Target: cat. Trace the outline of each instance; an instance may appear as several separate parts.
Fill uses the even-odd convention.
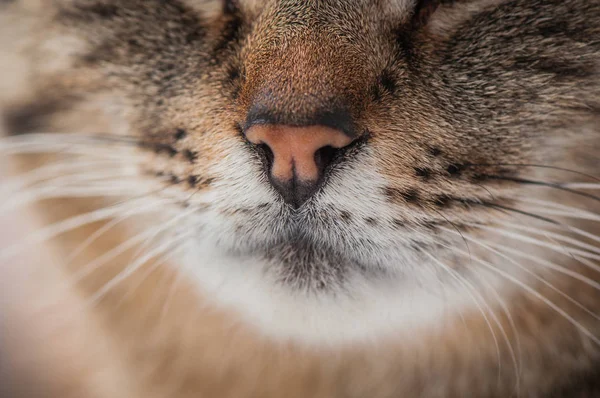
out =
[[[2,328],[0,369],[7,396],[98,397],[600,397],[600,1],[592,0],[15,0],[0,2],[2,158],[0,270]]]

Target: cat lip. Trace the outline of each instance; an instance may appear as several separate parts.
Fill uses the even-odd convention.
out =
[[[323,232],[328,232],[321,226],[316,226],[310,222],[288,219],[279,223],[280,231],[276,234],[271,235],[271,239],[268,243],[264,242],[254,242],[250,251],[268,255],[267,257],[283,252],[296,251],[297,253],[309,251],[318,251],[322,253],[336,254],[338,258],[347,257],[348,252],[340,253],[339,249],[335,243],[329,242],[319,237]],[[327,229],[337,230],[333,225]],[[344,239],[338,236],[337,239]]]
[[[251,250],[251,253],[269,260],[274,260],[282,263],[288,267],[300,267],[307,264],[321,268],[337,267],[343,264],[348,267],[359,269],[363,269],[368,266],[350,258],[347,252],[342,253],[327,242],[316,240],[318,238],[304,234],[298,233],[289,236],[283,237],[276,242],[270,244],[258,245]]]

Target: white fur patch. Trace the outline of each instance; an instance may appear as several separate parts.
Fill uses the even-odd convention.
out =
[[[444,315],[455,315],[470,304],[468,295],[458,293],[455,287],[433,283],[427,289],[398,280],[390,280],[385,283],[371,283],[356,276],[349,284],[349,292],[328,292],[322,295],[314,294],[301,294],[278,284],[267,276],[264,271],[267,265],[254,259],[244,259],[225,255],[209,243],[190,242],[184,261],[186,269],[194,275],[205,294],[215,300],[216,304],[239,310],[241,316],[266,334],[281,339],[290,339],[319,344],[338,344],[355,340],[367,340],[393,334],[409,334],[423,327],[442,327]]]

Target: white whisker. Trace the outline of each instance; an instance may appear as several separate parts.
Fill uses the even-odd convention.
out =
[[[590,212],[586,210],[549,201],[548,201],[520,196],[517,198],[522,202],[536,205],[535,209],[530,209],[535,213],[541,213],[545,215],[551,215],[582,219],[594,221],[600,221],[600,215]],[[523,209],[527,211],[527,208]]]
[[[24,207],[33,203],[51,199],[67,198],[114,197],[128,197],[137,195],[139,196],[156,191],[157,185],[151,182],[144,183],[140,183],[135,180],[129,181],[122,181],[118,183],[106,185],[99,184],[88,187],[67,188],[55,187],[46,187],[38,189],[15,196],[3,203],[0,207],[0,214],[8,212],[20,207]]]
[[[534,197],[531,197],[523,195],[517,195],[513,197],[522,202],[526,203],[530,203],[539,206],[549,207],[557,209],[560,209],[571,212],[585,212],[586,210],[576,207],[570,206],[554,201],[545,200]]]
[[[0,261],[8,259],[18,254],[22,251],[33,245],[40,244],[59,235],[93,223],[117,216],[121,214],[129,214],[124,211],[131,208],[131,214],[148,212],[148,209],[142,211],[139,206],[144,201],[138,200],[133,200],[124,203],[99,209],[83,214],[72,217],[50,225],[43,228],[26,237],[23,241],[0,250]],[[157,199],[157,202],[168,202],[163,199]]]
[[[464,223],[467,225],[484,230],[490,231],[509,238],[547,248],[564,255],[569,256],[572,254],[576,254],[582,257],[596,260],[600,260],[600,255],[595,254],[573,248],[569,248],[569,252],[565,252],[565,248],[561,246],[536,239],[529,236],[517,233],[513,231],[509,231],[474,223]]]
[[[562,184],[563,187],[571,189],[588,190],[600,190],[600,184],[596,183],[568,183],[566,184]]]
[[[527,292],[547,305],[565,319],[596,344],[600,346],[600,339],[597,337],[579,322],[576,320],[565,311],[553,302],[539,292],[508,273],[498,268],[492,264],[475,256],[471,256],[473,260],[501,276]],[[453,250],[464,255],[468,254],[456,246]]]
[[[69,151],[70,148],[78,147],[99,148],[130,148],[138,142],[137,140],[116,135],[103,135],[84,133],[63,133],[41,132],[5,137],[0,138],[0,152],[7,154],[31,153],[38,152],[43,153]]]
[[[494,247],[505,252],[536,262],[536,263],[554,271],[558,272],[582,282],[599,290],[600,292],[600,283],[579,273],[544,259],[510,247],[493,242],[487,242],[486,244],[491,247]]]
[[[576,218],[594,221],[600,221],[600,215],[595,214],[590,212],[573,207],[558,204],[554,202],[529,198],[525,200],[538,205],[554,207],[559,209],[566,210],[566,212],[562,212],[558,211],[554,212],[549,212],[537,206],[532,212],[543,212],[544,215],[555,215],[567,217]],[[600,243],[600,236],[596,235],[575,227],[562,223],[557,226]]]
[[[95,171],[99,168],[106,172],[106,167],[115,165],[113,161],[105,160],[98,160],[96,161],[79,161],[55,162],[39,167],[35,169],[10,178],[5,178],[0,187],[0,195],[5,191],[15,191],[42,181],[46,183],[59,177],[65,177],[77,175],[84,175],[90,171]]]
[[[482,270],[474,267],[468,270],[476,274],[476,275],[495,297],[498,303],[507,317],[510,326],[515,336],[517,349],[516,358],[513,358],[516,369],[516,386],[517,396],[520,396],[520,377],[522,365],[522,353],[520,335],[517,329],[511,312],[498,291],[484,276]]]
[[[113,159],[121,162],[125,157],[130,162],[141,160],[142,153],[138,151],[134,151],[133,148],[114,145],[78,145],[65,143],[63,144],[54,143],[46,144],[37,143],[36,145],[26,146],[4,151],[3,156],[15,156],[39,154],[56,155],[68,157],[75,156],[89,158],[94,158]]]
[[[549,282],[532,271],[528,269],[519,263],[513,258],[493,248],[491,243],[484,243],[468,235],[467,234],[469,240],[502,258],[506,260],[537,280],[547,286],[578,307],[596,319],[600,320],[600,315],[596,314],[588,308]],[[550,268],[567,275],[576,277],[576,279],[586,282],[587,279],[592,282],[591,286],[598,285],[598,284],[574,272],[566,272],[567,270],[550,262]],[[499,244],[494,244],[493,246],[498,247],[504,250],[511,251],[511,249]],[[520,257],[533,257],[528,255],[523,255]],[[541,264],[547,263],[540,259]],[[444,228],[448,233],[451,230]]]
[[[506,334],[497,317],[489,305],[485,300],[469,282],[459,274],[448,266],[443,263],[427,251],[422,252],[449,274],[453,279],[466,288],[467,293],[473,301],[482,315],[490,331],[495,344],[498,361],[498,378],[500,381],[501,362],[500,358],[501,356],[499,343],[491,323],[483,308],[481,306],[479,301],[474,294],[475,294],[482,300],[484,305],[494,321],[497,324],[505,338],[507,345],[510,347],[510,343]]]
[[[151,250],[147,252],[141,257],[134,262],[130,264],[122,271],[118,275],[113,278],[94,294],[89,299],[90,303],[96,302],[104,296],[108,292],[118,284],[125,280],[139,269],[140,267],[151,259],[165,252],[194,234],[192,232],[187,232],[179,235],[155,247]]]
[[[175,275],[172,282],[166,297],[163,303],[159,319],[159,324],[162,324],[166,316],[168,309],[169,305],[177,291],[177,288],[183,277],[183,271],[175,271]]]
[[[167,262],[179,254],[180,250],[184,248],[184,245],[180,245],[162,255],[160,255],[150,263],[136,281],[133,281],[128,284],[128,289],[126,293],[122,295],[120,301],[115,305],[118,307],[127,301],[139,288],[150,275],[161,267]],[[176,270],[174,280],[165,298],[162,307],[161,314],[157,323],[160,324],[165,314],[166,308],[173,295],[175,294],[176,289],[176,285],[183,273]],[[148,303],[148,307],[154,308],[156,303],[152,302],[153,303]],[[170,273],[166,273],[167,277]],[[159,297],[161,295],[155,295]]]
[[[547,237],[551,237],[559,241],[571,244],[578,247],[586,250],[592,253],[600,254],[600,248],[593,246],[561,234],[556,233],[529,227],[522,225],[498,220],[496,223],[502,225],[506,226],[523,231],[528,232],[539,235],[543,235]]]
[[[117,305],[118,306],[127,301],[150,275],[165,263],[178,253],[178,247],[174,250],[168,252],[163,255],[156,258],[147,266],[143,274],[141,274],[138,280],[132,282],[128,284],[128,289],[126,293],[122,295],[121,299]]]
[[[12,195],[25,195],[29,192],[35,190],[66,187],[78,187],[83,185],[83,183],[96,183],[111,180],[118,184],[123,179],[128,179],[139,178],[139,173],[135,170],[126,170],[115,167],[108,169],[105,167],[98,171],[98,167],[93,170],[80,169],[76,164],[72,167],[76,168],[70,173],[55,176],[51,176],[41,181],[21,180],[17,177],[6,184],[2,184],[3,191],[6,191],[4,199],[10,199]]]
[[[107,223],[97,230],[91,235],[69,254],[69,255],[65,260],[65,265],[71,264],[74,259],[87,248],[99,238],[104,234],[117,225],[122,222],[140,213],[136,212],[134,213],[126,214],[120,217],[114,219]],[[140,212],[144,212],[149,209],[159,206],[163,204],[163,202],[159,201],[157,202],[149,202],[146,206],[142,206],[138,209]]]
[[[594,221],[600,221],[600,216],[592,213],[582,211],[576,212],[569,212],[561,210],[554,209],[550,209],[538,207],[533,208],[523,207],[522,210],[532,212],[530,213],[538,214],[546,216],[554,216],[585,220]]]
[[[197,209],[191,209],[191,210],[177,214],[164,223],[159,223],[159,225],[153,228],[147,229],[126,240],[115,247],[96,258],[79,269],[73,277],[74,284],[87,275],[107,262],[126,252],[145,240],[149,237],[161,232],[166,231],[170,228],[177,226],[176,223],[182,219],[198,211]],[[162,202],[155,202],[158,207],[163,204]],[[161,207],[161,211],[164,211],[164,207]],[[131,216],[131,213],[126,216]]]

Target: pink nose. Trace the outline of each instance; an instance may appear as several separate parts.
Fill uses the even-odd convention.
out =
[[[329,127],[317,125],[318,126],[297,127],[278,125],[253,125],[245,133],[248,140],[255,145],[266,144],[273,154],[273,164],[270,171],[272,178],[284,183],[291,180],[296,180],[301,183],[316,183],[319,179],[324,165],[317,164],[317,151],[326,147],[338,149],[348,145],[354,140],[343,132]]]

